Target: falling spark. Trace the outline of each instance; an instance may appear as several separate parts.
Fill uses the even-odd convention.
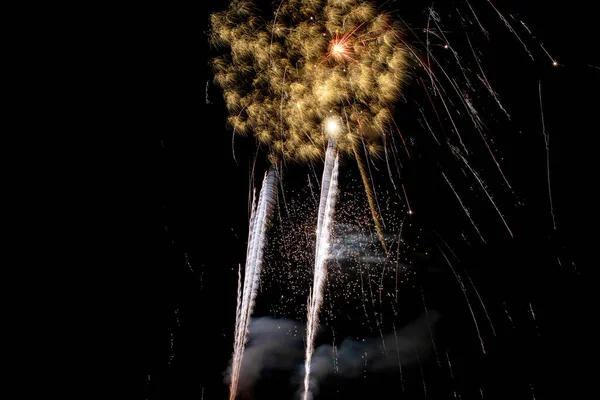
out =
[[[539,329],[536,319],[536,317],[534,311],[532,307],[532,303],[530,301],[529,304],[529,312],[530,312],[535,325],[535,329],[536,333],[539,337],[540,334]]]
[[[507,27],[511,33],[513,33],[518,40],[522,45],[528,54],[531,59],[534,60],[533,56],[521,38],[516,32],[512,26],[504,16],[490,0],[488,0],[488,2],[496,12],[500,18],[504,23]]]
[[[406,201],[408,208],[408,214],[411,215],[413,214],[413,211],[410,205],[407,194],[403,183],[402,185],[403,193],[404,193]]]
[[[554,67],[558,67],[559,65],[559,64],[550,54],[544,46],[543,43],[539,45],[548,57],[552,63],[552,64]]]
[[[281,0],[271,21],[263,21],[259,12],[254,12],[251,1],[233,0],[229,10],[212,15],[211,24],[211,44],[227,47],[227,55],[214,59],[215,81],[222,87],[234,135],[252,134],[273,165],[281,166],[290,161],[309,164],[325,158],[317,227],[313,285],[308,298],[304,393],[304,400],[309,396],[311,364],[327,272],[330,231],[337,192],[338,156],[354,158],[358,165],[372,216],[382,245],[387,253],[382,226],[383,220],[371,171],[370,156],[377,157],[383,148],[390,180],[401,202],[405,200],[409,216],[413,213],[403,184],[403,199],[392,173],[392,168],[403,168],[398,150],[402,144],[409,160],[411,154],[390,109],[400,95],[407,68],[419,63],[431,80],[429,89],[419,76],[435,114],[430,122],[420,107],[419,111],[436,144],[441,145],[429,122],[433,123],[442,140],[445,126],[451,124],[449,132],[458,136],[462,151],[456,152],[480,185],[512,237],[512,232],[483,181],[467,161],[472,162],[459,130],[464,107],[508,187],[512,189],[501,168],[483,131],[487,126],[480,118],[484,109],[473,102],[478,96],[466,75],[471,72],[479,79],[504,113],[510,119],[482,68],[477,53],[466,36],[478,70],[470,71],[455,52],[462,46],[447,39],[438,23],[441,17],[430,8],[427,24],[426,58],[419,54],[402,39],[403,34],[387,14],[380,14],[378,8],[359,0]],[[265,231],[258,227],[269,225],[260,218],[270,219],[271,212],[264,211],[262,196],[266,183],[257,204],[253,203],[244,276],[238,271],[238,302],[236,310],[236,328],[230,394],[230,400],[235,399],[248,326],[260,280]],[[435,54],[451,57],[448,52],[435,53],[440,47],[451,51],[472,95],[447,74]],[[549,194],[553,225],[556,230],[550,183],[549,136],[544,125],[540,82],[540,107],[545,144]],[[363,295],[363,307],[368,321],[365,284],[369,285],[373,307],[375,303],[368,266],[360,269],[360,289]],[[467,301],[485,355],[484,343],[464,283],[444,254]],[[470,2],[466,0],[472,18],[466,10],[458,17],[474,26],[473,18],[487,39],[489,35]],[[458,193],[446,175],[441,172],[482,241],[483,237]],[[525,43],[492,2],[487,1],[533,59]],[[482,306],[494,335],[495,330],[478,290],[466,274]],[[342,133],[339,121],[329,116],[347,114],[346,125],[351,125]],[[318,186],[309,178],[309,188],[316,205]],[[395,297],[398,304],[398,261],[396,259],[396,280]],[[444,108],[443,124],[433,99]],[[379,308],[382,308],[383,272],[379,289]],[[395,127],[401,142],[397,147],[392,133]],[[400,353],[397,346],[400,375],[404,391]],[[419,360],[425,397],[427,393],[422,367]],[[559,65],[541,44],[542,48],[555,66]],[[289,209],[284,197],[285,208],[279,207],[280,215]],[[209,85],[207,81],[205,101],[209,103]],[[276,183],[269,197],[276,197]],[[454,378],[447,350],[450,375]],[[507,315],[514,329],[513,319],[505,308]],[[429,27],[430,18],[438,28]],[[392,143],[391,150],[386,144],[389,137]],[[335,158],[328,153],[335,147]],[[378,327],[383,321],[376,317]],[[439,128],[432,120],[437,117]],[[530,303],[530,313],[536,320]]]
[[[476,318],[469,299],[466,292],[465,287],[460,277],[456,272],[450,261],[443,250],[438,247],[441,253],[450,267],[456,279],[460,286],[470,311],[476,330],[479,339],[483,354],[487,354],[485,349],[484,344]]]
[[[441,144],[435,135],[424,114],[423,110],[420,108],[419,110],[428,129],[434,139],[439,146]]]
[[[398,341],[397,333],[396,331],[395,324],[392,324],[393,328],[396,345],[396,348],[398,363],[400,377],[401,389],[403,393],[404,391],[404,383],[400,353],[400,347]]]
[[[531,302],[529,302],[529,310],[531,314],[534,321],[535,321],[535,314],[533,310]]]
[[[372,332],[372,327],[371,327],[369,315],[366,306],[366,297],[364,287],[363,270],[364,269],[360,268],[360,286],[362,298],[362,307],[365,315],[365,319],[368,323],[371,330]]]
[[[170,334],[169,344],[170,346],[170,354],[168,362],[170,365],[174,357],[174,336],[172,332]]]
[[[421,378],[423,386],[423,390],[425,399],[427,399],[427,388],[422,366],[420,358],[418,352],[416,348],[413,348],[415,352],[416,357],[418,362]]]
[[[332,349],[333,355],[334,373],[339,373],[339,353],[338,348],[336,344],[335,332],[332,328]]]
[[[445,173],[441,172],[444,177],[446,181],[452,190],[455,196],[459,202],[465,213],[469,219],[472,225],[475,229],[483,242],[486,243],[477,226],[471,217],[470,213],[466,207],[463,203],[461,199],[458,195],[455,189],[445,174]]]
[[[457,397],[457,393],[455,387],[454,378],[454,374],[452,368],[452,367],[449,356],[448,351],[446,351],[446,357],[449,369],[451,379],[453,387],[453,395],[455,399]]]
[[[541,81],[539,81],[539,93],[540,107],[542,128],[542,132],[544,136],[545,145],[546,151],[546,164],[547,182],[549,198],[551,216],[554,230],[556,230],[556,224],[554,211],[552,197],[550,175],[550,168],[549,139],[549,135],[546,131],[544,119],[543,108],[542,96]]]
[[[497,103],[499,107],[505,114],[509,120],[511,119],[510,115],[506,109],[502,105],[496,93],[489,82],[481,65],[473,47],[470,39],[467,33],[465,31],[465,35],[470,48],[479,70],[481,74],[481,77],[478,76],[490,94],[494,99]],[[494,159],[501,173],[502,173],[499,165],[490,150],[490,153]],[[504,179],[508,184],[506,179],[503,174],[502,175]],[[486,146],[488,146],[488,150],[490,149],[486,141]]]
[[[466,2],[474,17],[479,26],[486,37],[487,38],[489,39],[489,34],[485,28],[483,26],[479,20],[476,14],[468,0],[466,0]]]
[[[398,301],[398,289],[399,269],[401,245],[403,242],[402,233],[404,224],[406,217],[404,217],[401,222],[399,230],[398,239],[397,257],[395,265],[395,298],[396,304]]]
[[[506,307],[506,304],[504,303],[505,308],[504,309],[505,313],[507,316],[510,322],[513,329],[515,328],[515,326],[512,318]]]
[[[438,366],[441,366],[435,342],[431,328],[430,321],[429,323],[429,318],[428,309],[426,304],[424,295],[422,286],[421,288],[421,296],[422,298],[425,315],[427,322],[430,339],[433,347],[434,352]]]
[[[493,199],[487,190],[482,180],[476,172],[475,172],[467,161],[465,157],[461,154],[459,150],[453,147],[453,152],[459,156],[463,161],[466,166],[476,179],[480,185],[486,195],[500,217],[504,225],[508,231],[510,235],[514,238],[514,236],[503,215],[500,211]]]
[[[190,271],[190,272],[194,273],[194,271],[190,262],[189,263],[188,255],[189,254],[185,253],[184,252],[185,262],[187,266]]]
[[[493,334],[495,337],[496,335],[495,329],[486,307],[476,287],[467,271],[465,269],[465,273],[475,292],[487,318]]]

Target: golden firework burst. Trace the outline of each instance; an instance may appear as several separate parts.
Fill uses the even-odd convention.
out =
[[[362,0],[289,0],[282,3],[270,21],[264,20],[251,1],[234,0],[228,9],[211,16],[211,44],[226,49],[225,54],[214,59],[215,81],[223,88],[224,96],[230,115],[229,121],[236,133],[245,134],[251,132],[261,145],[266,147],[272,161],[288,160],[302,162],[322,159],[330,133],[335,132],[337,146],[341,153],[354,157],[353,143],[363,141],[367,149],[377,149],[382,135],[389,130],[391,119],[390,110],[398,99],[407,66],[407,51],[401,39],[401,30],[388,14],[379,12],[372,3]],[[333,119],[338,121],[336,130],[327,125]]]

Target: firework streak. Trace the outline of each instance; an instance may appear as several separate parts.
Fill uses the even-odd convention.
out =
[[[273,166],[265,175],[257,206],[255,198],[252,207],[243,288],[243,292],[238,285],[238,301],[236,313],[236,327],[231,369],[230,400],[235,400],[244,350],[248,335],[248,330],[259,282],[263,259],[263,252],[266,239],[266,234],[269,227],[277,195],[276,175]]]
[[[307,335],[305,361],[305,366],[304,389],[303,399],[307,400],[309,395],[310,371],[312,356],[314,349],[314,342],[319,320],[318,316],[323,300],[323,292],[327,271],[326,264],[329,254],[332,223],[337,192],[338,170],[338,157],[336,145],[330,140],[327,149],[323,174],[319,207],[318,216],[317,230],[313,287],[308,300]]]

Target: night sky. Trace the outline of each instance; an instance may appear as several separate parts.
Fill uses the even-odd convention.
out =
[[[373,179],[390,237],[396,237],[403,222],[402,255],[383,266],[367,259],[381,257],[355,162],[347,160],[341,165],[336,235],[340,247],[338,260],[332,266],[322,317],[324,327],[316,342],[323,358],[334,343],[339,356],[339,370],[324,372],[315,399],[378,398],[433,399],[512,399],[583,398],[589,383],[584,376],[591,348],[589,294],[582,286],[590,270],[583,245],[588,214],[582,200],[594,178],[581,152],[597,129],[595,121],[599,67],[592,17],[579,2],[499,1],[495,4],[521,37],[534,59],[485,0],[469,1],[489,35],[488,40],[475,25],[466,27],[488,79],[512,119],[508,120],[478,80],[472,100],[486,126],[485,131],[512,189],[505,184],[466,113],[456,118],[474,155],[469,159],[504,216],[513,238],[475,178],[443,143],[450,137],[448,120],[434,127],[443,144],[436,145],[420,116],[423,109],[429,123],[437,123],[417,74],[404,88],[405,99],[396,106],[394,116],[408,141],[411,158],[401,158],[392,183],[384,159],[372,163]],[[228,1],[216,0],[202,8],[167,6],[144,11],[138,18],[140,29],[131,34],[132,57],[141,67],[130,72],[144,89],[135,94],[146,107],[144,127],[158,135],[148,170],[140,166],[140,173],[150,178],[139,203],[142,214],[144,237],[148,236],[130,262],[136,271],[133,346],[140,369],[135,374],[140,399],[227,399],[226,371],[232,351],[239,265],[244,266],[248,230],[250,189],[258,187],[269,163],[251,137],[232,137],[220,88],[213,83],[209,59],[219,51],[208,47],[208,15],[225,7]],[[306,302],[311,283],[312,253],[310,234],[316,205],[307,185],[317,185],[323,165],[288,164],[284,170],[255,311],[257,333],[248,344],[257,363],[248,368],[258,371],[239,399],[296,399],[300,386]],[[434,6],[456,51],[470,68],[474,65],[457,12],[472,17],[465,1],[436,1]],[[386,4],[422,37],[430,2],[395,2]],[[360,280],[378,279],[382,267],[389,269],[382,302]],[[400,376],[396,354],[364,361],[363,354],[380,352],[382,340],[406,362]],[[444,177],[451,181],[481,233],[476,232]],[[458,80],[464,76],[447,53],[448,73]],[[538,92],[541,84],[545,133],[550,140],[547,154]],[[554,224],[550,208],[547,161],[548,153]],[[369,244],[359,251],[347,250],[361,240]],[[289,326],[298,336],[280,334]],[[406,197],[414,214],[407,216]],[[394,328],[400,341],[393,346]]]

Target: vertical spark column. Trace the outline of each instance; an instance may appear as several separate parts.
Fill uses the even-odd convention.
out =
[[[232,358],[230,392],[229,400],[234,400],[236,396],[244,350],[247,341],[249,324],[255,302],[263,259],[264,247],[266,240],[266,236],[271,220],[277,195],[276,174],[273,166],[265,174],[257,205],[255,198],[253,203],[249,231],[245,271],[244,275],[243,290],[238,287],[238,300],[236,312],[236,321],[234,347]]]
[[[325,158],[325,164],[323,174],[319,207],[317,225],[315,258],[313,287],[308,299],[307,322],[307,334],[305,360],[305,371],[303,400],[307,400],[309,395],[310,371],[315,339],[319,321],[319,313],[323,300],[323,290],[327,274],[326,262],[329,255],[332,223],[337,192],[338,170],[339,162],[335,142],[330,139]]]

